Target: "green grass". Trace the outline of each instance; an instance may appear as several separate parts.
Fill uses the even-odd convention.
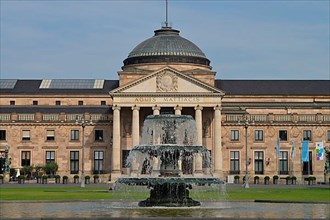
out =
[[[123,191],[112,191],[108,192],[106,188],[102,187],[92,187],[80,188],[79,186],[71,187],[20,187],[0,188],[0,198],[2,201],[7,200],[103,200],[134,199],[142,200],[140,199],[146,199],[149,195],[148,191],[135,189],[134,188],[127,192]],[[247,189],[239,188],[233,188],[227,187],[226,193],[225,195],[218,193],[212,188],[202,193],[191,192],[190,196],[195,199],[211,199],[224,198],[230,200],[271,200],[294,201],[326,201],[330,202],[330,188],[267,188],[251,188]]]
[[[228,188],[227,191],[229,200],[270,200],[293,201],[326,201],[330,202],[330,188],[254,188],[244,189],[232,188]]]

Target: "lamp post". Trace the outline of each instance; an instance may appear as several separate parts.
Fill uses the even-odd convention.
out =
[[[85,178],[84,159],[85,147],[84,134],[85,128],[87,125],[88,124],[92,125],[92,120],[88,121],[85,119],[85,115],[83,115],[83,117],[76,116],[76,124],[80,124],[82,128],[82,166],[81,183],[81,187],[84,188],[85,186]]]
[[[4,171],[5,173],[9,173],[10,172],[9,163],[9,150],[10,148],[8,144],[6,144],[5,147],[5,162]]]
[[[249,188],[248,175],[248,144],[248,128],[250,124],[250,122],[247,114],[244,114],[243,123],[245,130],[245,160],[246,164],[245,168],[245,183],[243,185],[244,188]],[[252,121],[252,126],[254,123],[254,121]],[[238,123],[241,124],[239,119]]]

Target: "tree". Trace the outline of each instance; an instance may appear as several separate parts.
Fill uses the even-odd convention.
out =
[[[47,174],[51,176],[55,176],[54,175],[58,169],[58,166],[56,162],[49,162],[51,163],[47,163],[43,168],[43,169],[46,173]]]

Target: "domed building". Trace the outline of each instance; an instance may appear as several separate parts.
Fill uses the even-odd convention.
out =
[[[235,176],[239,177],[240,183],[247,174],[249,182],[253,182],[254,177],[279,176],[282,184],[286,176],[296,176],[298,182],[303,183],[308,176],[314,175],[320,183],[324,181],[325,161],[329,156],[328,149],[330,145],[330,99],[330,80],[228,80],[216,79],[216,73],[210,65],[210,61],[202,50],[192,42],[180,36],[179,31],[166,26],[154,31],[154,35],[134,47],[123,62],[122,70],[118,72],[119,80],[47,79],[34,80],[12,79],[0,79],[0,172],[6,175],[6,159],[10,160],[9,175],[14,180],[18,169],[40,166],[54,162],[59,166],[56,174],[69,176],[69,182],[74,182],[74,175],[85,176],[98,175],[101,182],[114,181],[120,176],[129,172],[126,162],[129,151],[135,146],[141,143],[141,129],[145,118],[149,115],[167,114],[192,115],[196,122],[198,144],[206,147],[211,155],[211,165],[207,166],[199,161],[190,160],[195,170],[184,170],[183,175],[206,173],[232,182]],[[302,142],[307,143],[308,159],[301,162]],[[321,145],[325,151],[323,161],[317,153]],[[30,178],[37,175],[36,169],[25,174]]]
[[[139,44],[132,50],[124,61],[123,71],[119,73],[120,77],[120,81],[123,85],[136,77],[133,76],[144,76],[165,66],[171,67],[180,71],[182,71],[186,74],[194,74],[195,78],[203,80],[203,79],[210,78],[209,84],[213,85],[215,72],[211,71],[210,61],[206,57],[202,50],[192,42],[180,36],[180,31],[173,29],[170,27],[163,27],[160,29],[154,31],[155,35],[148,39],[147,39]]]

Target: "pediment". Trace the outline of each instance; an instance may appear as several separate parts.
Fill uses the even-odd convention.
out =
[[[132,82],[126,85],[119,87],[114,90],[110,91],[110,94],[119,94],[156,93],[194,93],[198,93],[205,94],[210,93],[225,94],[220,90],[196,79],[181,73],[169,67],[167,67],[152,73],[149,75]]]

